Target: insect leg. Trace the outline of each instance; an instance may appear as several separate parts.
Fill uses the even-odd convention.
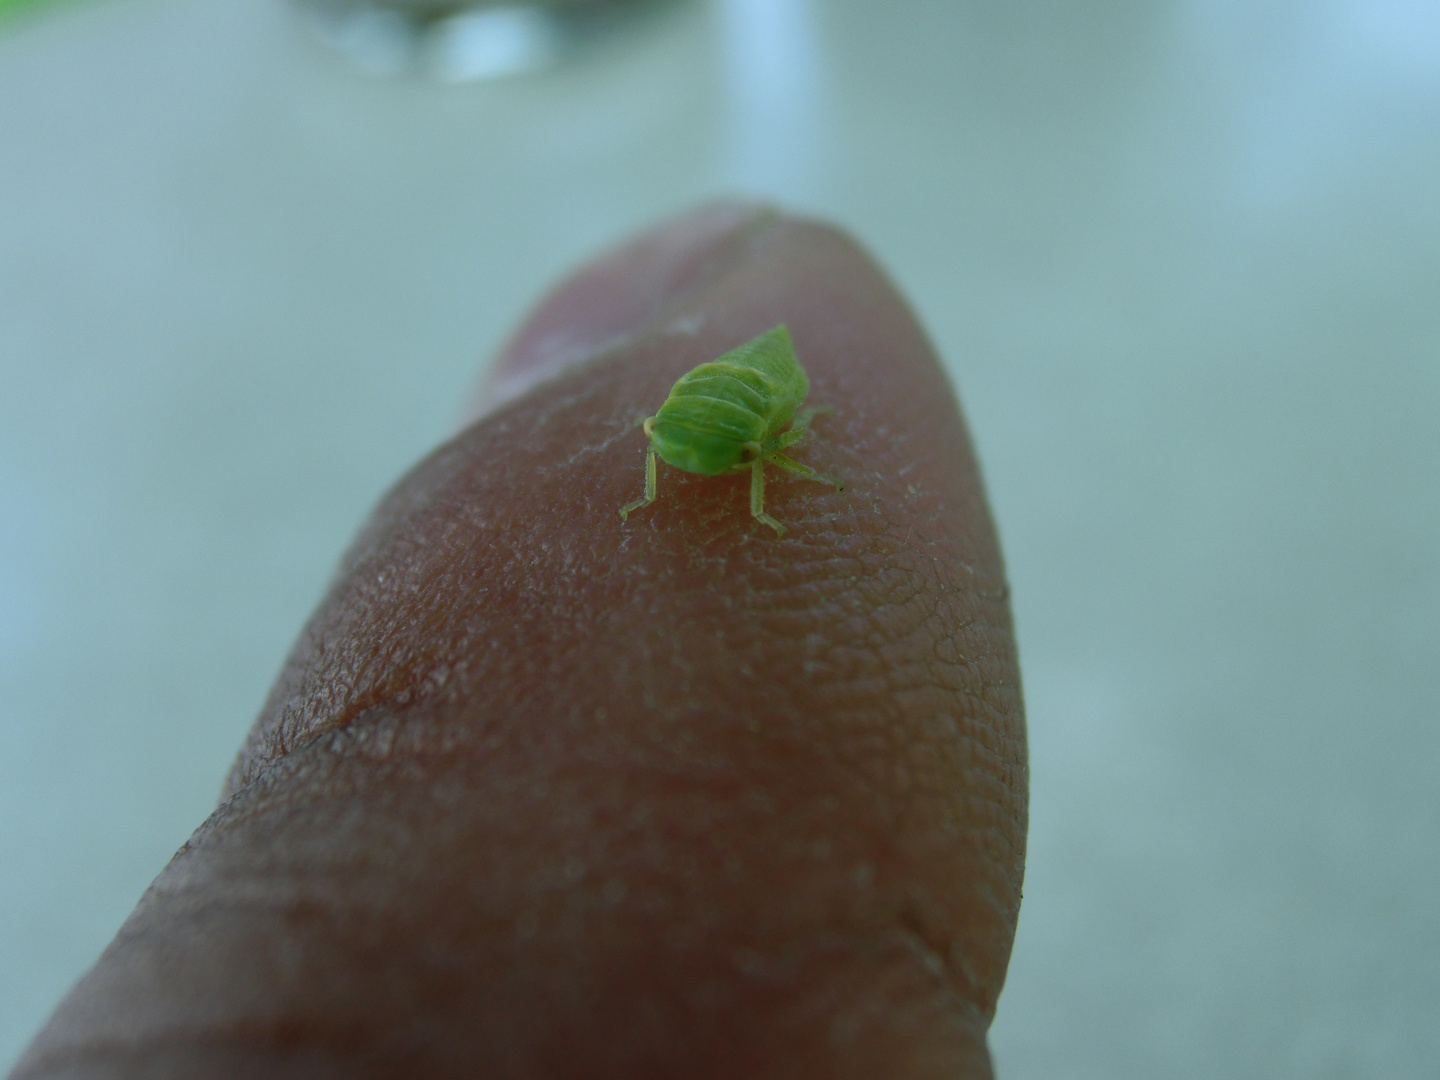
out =
[[[772,448],[779,449],[794,445],[805,438],[805,433],[809,431],[809,423],[817,417],[836,411],[827,405],[813,405],[808,409],[802,409],[795,413],[795,419],[791,420],[791,426],[777,438]]]
[[[757,458],[750,467],[752,476],[750,494],[751,512],[756,519],[772,527],[776,532],[778,536],[782,536],[786,530],[784,526],[764,512],[764,481],[763,474],[764,458]]]
[[[770,441],[770,448],[778,450],[793,446],[806,438],[808,432],[802,429],[791,428],[783,432]]]
[[[801,463],[773,449],[768,449],[764,452],[763,460],[771,462],[791,472],[803,477],[832,485],[838,490],[844,491],[843,482],[836,478],[820,473]]]
[[[628,514],[639,508],[648,505],[656,499],[656,454],[652,447],[647,451],[646,460],[644,497],[627,504],[619,510],[622,521],[628,519]]]

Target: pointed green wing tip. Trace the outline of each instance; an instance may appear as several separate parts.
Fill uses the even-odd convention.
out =
[[[793,343],[786,324],[781,323],[757,336],[739,348],[761,351],[771,355],[780,354],[794,359],[795,353]]]

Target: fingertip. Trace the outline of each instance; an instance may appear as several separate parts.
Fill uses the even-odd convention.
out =
[[[638,329],[657,310],[696,285],[734,254],[737,244],[779,217],[775,210],[767,205],[733,200],[717,200],[662,223],[592,259],[551,290],[521,324],[480,379],[462,414],[462,426],[473,422]]]

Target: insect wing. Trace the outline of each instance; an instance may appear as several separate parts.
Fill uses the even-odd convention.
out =
[[[793,344],[787,328],[782,324],[716,359],[715,364],[732,364],[753,369],[765,375],[772,384],[774,393],[789,397],[799,404],[808,394],[808,379],[796,356]]]
[[[775,389],[773,381],[764,373],[753,368],[718,362],[710,362],[698,366],[681,378],[671,392],[671,400],[687,396],[694,396],[730,402],[758,416],[764,416],[769,410]]]

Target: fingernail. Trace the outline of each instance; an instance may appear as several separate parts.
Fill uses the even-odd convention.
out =
[[[527,392],[530,388],[633,332],[656,310],[698,283],[742,241],[778,216],[771,208],[753,203],[715,202],[659,225],[589,263],[557,286],[519,328],[484,375],[461,417],[466,425]]]

